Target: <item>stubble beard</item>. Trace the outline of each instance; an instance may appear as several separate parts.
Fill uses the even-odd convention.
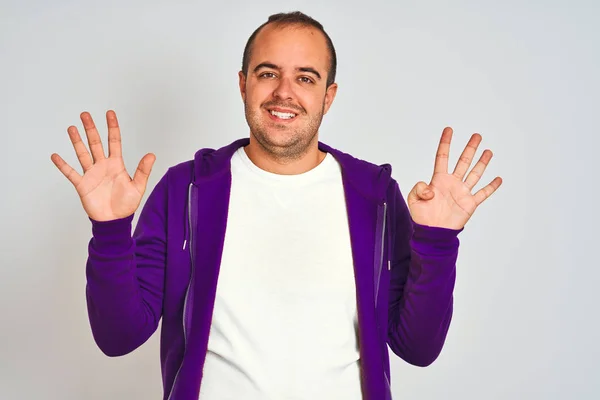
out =
[[[309,148],[317,138],[320,125],[322,121],[324,113],[324,102],[319,113],[309,118],[307,123],[301,127],[297,128],[292,128],[284,124],[270,124],[267,128],[262,115],[262,108],[253,111],[245,101],[244,104],[246,119],[250,129],[250,133],[263,150],[271,157],[275,160],[281,163],[285,163],[299,159],[306,154]],[[282,143],[273,140],[268,131],[279,130],[287,135],[286,142]],[[307,114],[301,113],[298,118]]]

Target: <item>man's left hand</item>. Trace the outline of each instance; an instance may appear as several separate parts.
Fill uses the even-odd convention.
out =
[[[497,177],[474,194],[470,193],[474,186],[478,183],[493,155],[490,150],[485,150],[476,164],[467,176],[466,172],[470,166],[482,138],[480,134],[473,134],[458,161],[453,173],[448,173],[448,158],[453,131],[449,126],[443,130],[436,156],[434,172],[430,183],[418,182],[407,196],[407,202],[413,221],[422,225],[452,229],[462,229],[473,214],[477,207],[494,193],[502,183],[502,179]]]

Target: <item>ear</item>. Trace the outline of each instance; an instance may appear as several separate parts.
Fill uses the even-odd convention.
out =
[[[241,70],[238,74],[239,78],[239,85],[240,93],[242,97],[242,99],[245,103],[246,97],[246,78],[243,72]]]
[[[327,89],[325,94],[324,109],[324,114],[326,114],[331,106],[336,95],[338,87],[337,83],[332,83]]]

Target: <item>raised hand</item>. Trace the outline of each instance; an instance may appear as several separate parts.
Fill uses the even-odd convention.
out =
[[[470,193],[474,186],[478,183],[493,155],[490,150],[485,150],[470,173],[466,175],[482,138],[479,134],[472,135],[459,160],[452,174],[448,174],[448,158],[453,130],[448,127],[443,130],[436,157],[434,172],[430,183],[418,182],[407,196],[407,203],[413,220],[418,224],[453,229],[461,229],[471,217],[478,206],[495,192],[502,183],[502,179],[497,177],[474,194]]]
[[[90,218],[97,221],[107,221],[126,217],[132,215],[140,205],[155,158],[154,154],[148,153],[140,161],[132,179],[126,171],[122,156],[121,136],[118,121],[114,111],[110,110],[106,114],[108,129],[108,141],[109,157],[105,156],[100,136],[90,114],[86,112],[81,113],[80,117],[85,130],[91,155],[82,140],[76,127],[71,125],[67,130],[74,149],[83,171],[83,176],[70,166],[57,153],[51,154],[51,160],[62,173],[74,186],[79,196],[85,211]]]

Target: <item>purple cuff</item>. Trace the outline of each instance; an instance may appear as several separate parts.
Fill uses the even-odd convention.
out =
[[[121,254],[126,252],[131,248],[133,241],[131,234],[132,228],[133,214],[127,217],[108,221],[97,221],[89,218],[92,223],[92,233],[93,237],[90,245],[97,253],[104,254]]]
[[[460,229],[454,229],[422,225],[413,221],[413,236],[411,241],[415,250],[422,254],[440,255],[444,253],[451,252],[453,253],[457,251],[459,245],[458,234],[464,230],[464,227]]]

